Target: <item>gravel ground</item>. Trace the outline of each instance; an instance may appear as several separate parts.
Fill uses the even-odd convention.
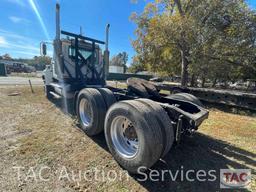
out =
[[[0,77],[0,85],[29,85],[29,80],[31,81],[32,85],[43,85],[43,81],[42,78],[34,77],[21,77],[13,76],[9,76],[7,77]]]

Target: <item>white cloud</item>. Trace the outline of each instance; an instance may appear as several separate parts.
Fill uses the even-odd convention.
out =
[[[29,23],[30,21],[24,18],[13,16],[9,16],[9,19],[14,23]]]
[[[16,44],[15,42],[8,42],[9,47],[16,48],[24,50],[38,51],[39,53],[39,46],[37,47],[29,45],[23,44],[24,43],[20,44]]]
[[[0,37],[0,44],[5,44],[6,42],[5,38],[1,36]]]
[[[6,41],[5,37],[1,36],[0,37],[0,47],[4,48],[8,48],[9,46],[7,41]]]
[[[24,0],[7,0],[8,2],[16,4],[23,7],[25,6]]]
[[[0,28],[0,52],[6,52],[13,56],[14,55],[16,55],[18,57],[24,57],[31,56],[40,55],[40,40],[34,39],[31,38],[26,36],[20,35],[11,31],[10,31]],[[52,56],[53,54],[53,48],[52,46],[48,46],[47,55]]]
[[[14,53],[18,53],[24,55],[32,56],[36,56],[39,55],[39,52],[35,52],[23,51],[13,51]]]
[[[36,40],[31,39],[24,36],[19,35],[12,32],[7,31],[2,29],[0,29],[0,48],[4,49],[7,52],[11,54],[14,53],[19,53],[23,55],[39,55],[40,51],[39,44]],[[37,45],[38,43],[38,47]]]
[[[7,37],[15,40],[23,40],[28,41],[28,40],[32,41],[33,40],[29,38],[15,33],[10,31],[5,30],[0,28],[0,36],[6,37],[7,39]]]
[[[19,53],[25,55],[39,55],[40,53],[40,49],[38,45],[38,47],[25,44],[26,43],[17,44],[17,42],[10,41],[6,41],[1,35],[0,37],[0,48],[4,48],[5,51],[11,54],[14,53]]]
[[[0,47],[5,48],[17,49],[26,50],[32,51],[39,52],[39,46],[37,47],[30,45],[29,45],[26,43],[18,43],[14,41],[7,41],[5,37],[1,36],[0,37]]]

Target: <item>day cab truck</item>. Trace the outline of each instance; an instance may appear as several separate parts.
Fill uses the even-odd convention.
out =
[[[89,136],[93,136],[104,132],[107,145],[115,160],[125,169],[132,173],[137,173],[140,167],[144,167],[149,168],[168,153],[171,147],[179,143],[183,134],[192,133],[197,130],[199,126],[208,116],[208,112],[197,98],[190,94],[182,93],[171,95],[160,94],[154,85],[146,80],[135,78],[129,78],[127,81],[127,89],[121,89],[108,86],[106,82],[108,76],[109,60],[108,40],[109,32],[109,24],[106,28],[106,40],[102,41],[65,31],[60,30],[60,5],[56,4],[56,35],[53,45],[54,49],[52,62],[44,71],[43,78],[46,97],[50,99],[53,97],[64,100],[67,103],[74,102],[74,110],[82,130]],[[46,56],[47,48],[47,43],[41,42],[41,54]],[[102,45],[105,45],[105,49],[102,54]]]

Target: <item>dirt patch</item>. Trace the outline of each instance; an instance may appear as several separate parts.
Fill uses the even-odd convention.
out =
[[[219,190],[219,181],[213,182],[201,182],[195,181],[193,182],[183,181],[179,179],[173,182],[169,176],[163,181],[139,181],[139,176],[128,175],[114,160],[108,151],[103,134],[91,138],[85,135],[76,125],[76,119],[64,114],[54,103],[50,102],[44,98],[42,87],[34,87],[35,94],[32,94],[29,87],[18,86],[14,87],[1,87],[0,96],[0,155],[1,159],[0,166],[2,172],[0,172],[0,182],[2,191],[215,191]],[[161,170],[167,169],[172,171],[193,169],[198,170],[202,169],[207,170],[213,169],[218,170],[221,168],[249,168],[253,170],[253,178],[252,191],[256,190],[255,181],[255,167],[256,152],[255,148],[256,136],[256,122],[255,118],[225,113],[218,110],[212,109],[208,120],[203,123],[198,132],[191,138],[186,138],[180,145],[173,148],[166,157],[158,162],[152,169]],[[7,96],[11,92],[20,92],[21,94],[14,97]],[[97,181],[95,178],[95,171],[100,171]],[[112,180],[115,176],[114,171],[119,174],[117,180]],[[20,172],[20,178],[18,179],[18,169]],[[82,179],[78,177],[82,171]],[[43,176],[43,180],[38,177]],[[64,102],[61,106],[65,106]]]

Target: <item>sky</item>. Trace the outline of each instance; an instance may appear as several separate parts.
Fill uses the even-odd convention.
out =
[[[61,7],[61,28],[64,30],[75,33],[80,33],[80,26],[82,27],[83,35],[101,40],[105,40],[105,27],[108,22],[111,26],[110,31],[109,48],[112,56],[120,52],[126,51],[130,57],[128,63],[131,63],[131,58],[136,54],[131,44],[131,40],[135,38],[134,32],[136,26],[129,18],[132,12],[141,13],[149,0],[137,0],[137,3],[131,3],[135,0],[63,0],[59,0]],[[39,46],[41,41],[52,41],[55,36],[55,6],[56,0],[0,0],[1,5],[0,18],[0,55],[8,53],[15,58],[31,58],[36,55],[40,55]],[[248,0],[249,7],[256,8],[256,0]]]

